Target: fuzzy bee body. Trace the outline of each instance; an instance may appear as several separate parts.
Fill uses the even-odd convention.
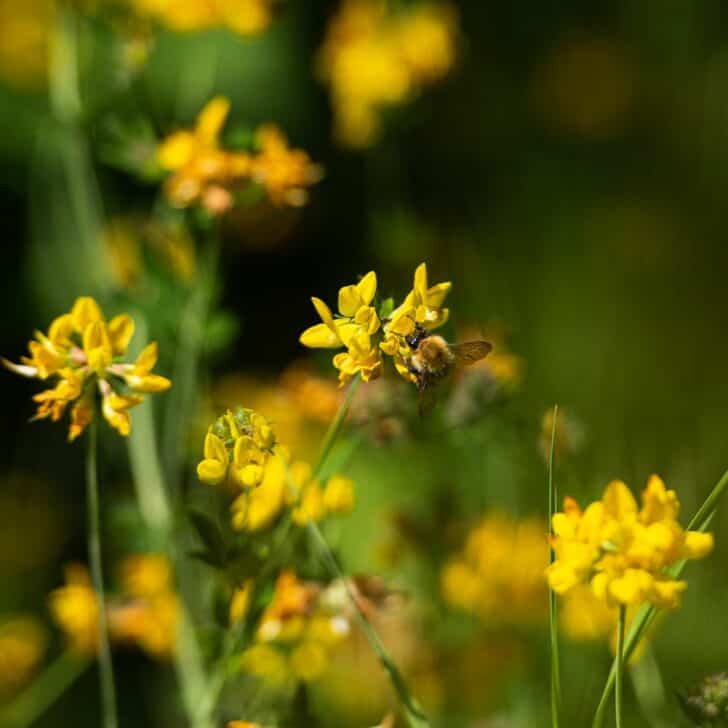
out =
[[[413,332],[407,336],[405,340],[411,352],[406,361],[407,369],[413,376],[421,392],[447,375],[458,364],[472,364],[485,357],[492,350],[492,345],[484,341],[474,341],[451,345],[441,336],[433,334],[417,323]]]

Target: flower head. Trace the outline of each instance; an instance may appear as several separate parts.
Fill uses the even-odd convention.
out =
[[[251,488],[260,485],[264,478],[266,465],[276,443],[275,434],[270,424],[263,416],[252,410],[240,407],[233,412],[229,411],[217,419],[210,427],[204,441],[204,459],[198,464],[197,471],[200,480],[209,485],[217,485],[226,481],[241,488]]]
[[[631,492],[622,481],[614,481],[607,486],[601,500],[592,503],[583,511],[572,498],[565,499],[563,512],[554,514],[552,546],[557,557],[547,571],[548,582],[555,592],[562,594],[582,583],[589,583],[595,595],[609,605],[638,605],[647,602],[661,608],[676,608],[688,583],[671,578],[669,568],[681,560],[702,558],[713,549],[713,536],[708,533],[683,530],[678,521],[679,505],[675,492],[666,489],[661,479],[653,474],[642,494],[642,505],[639,509]]]
[[[19,365],[3,359],[5,367],[23,376],[44,380],[53,379],[56,385],[33,396],[38,406],[34,419],[60,420],[70,404],[71,410],[70,441],[78,437],[93,419],[96,408],[96,392],[101,396],[101,410],[105,419],[123,436],[129,435],[131,422],[128,410],[143,401],[143,394],[166,391],[172,385],[169,380],[151,372],[157,361],[157,344],[152,342],[145,348],[134,363],[124,363],[123,359],[134,332],[134,321],[126,314],[121,314],[107,322],[95,300],[89,297],[81,297],[76,300],[70,312],[55,319],[51,324],[47,333],[35,332],[35,339],[28,344],[30,356],[22,357]]]
[[[46,649],[47,637],[43,628],[36,620],[28,617],[14,617],[1,621],[0,626],[0,696],[14,692],[29,680],[41,661]]]
[[[66,635],[70,648],[83,654],[95,654],[98,648],[98,633],[99,601],[93,588],[87,569],[79,564],[72,564],[65,569],[66,584],[52,592],[50,596],[50,608],[53,618]]]

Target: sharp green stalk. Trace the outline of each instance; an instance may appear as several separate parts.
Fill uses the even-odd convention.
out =
[[[688,530],[706,531],[716,511],[719,501],[728,487],[728,471],[726,471],[688,524]],[[653,621],[657,613],[657,608],[645,605],[638,612],[631,626],[624,645],[624,659],[628,660],[642,637]],[[602,728],[607,708],[616,678],[616,658],[614,659],[592,723],[592,728]],[[670,572],[672,578],[678,578],[682,572],[686,562],[682,560]]]
[[[549,590],[549,620],[551,663],[551,718],[552,728],[559,728],[560,724],[561,698],[560,668],[560,656],[559,652],[557,608],[556,596],[553,590]],[[557,494],[553,476],[555,460],[556,429],[558,414],[558,405],[554,405],[552,427],[548,464],[548,504],[549,532],[553,536],[552,525],[553,516],[557,509]],[[555,556],[553,548],[549,547],[549,564],[553,563]]]
[[[99,662],[103,724],[104,728],[118,728],[118,719],[116,709],[116,696],[105,608],[105,595],[101,555],[100,524],[97,463],[97,423],[93,422],[88,426],[87,443],[86,472],[88,522],[87,536],[89,561],[93,584],[98,604],[98,616]]]

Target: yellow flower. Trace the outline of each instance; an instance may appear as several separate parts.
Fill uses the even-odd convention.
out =
[[[32,676],[40,662],[45,652],[47,639],[43,628],[36,620],[26,617],[15,617],[3,621],[0,625],[0,695],[5,695],[15,691],[26,683]]]
[[[21,87],[37,88],[45,83],[48,66],[49,41],[55,13],[54,0],[4,0],[0,5],[0,76],[4,80]]]
[[[322,179],[322,171],[320,166],[313,163],[305,151],[289,148],[286,138],[275,125],[264,125],[256,131],[256,140],[260,150],[251,163],[251,177],[264,187],[271,201],[276,205],[288,204],[295,207],[304,206],[309,199],[306,188]]]
[[[299,504],[295,507],[292,513],[292,518],[294,523],[299,526],[303,526],[310,522],[316,523],[322,520],[326,515],[326,509],[323,490],[317,480],[312,480],[304,486],[300,496]]]
[[[70,312],[57,318],[52,323],[47,334],[35,332],[35,340],[29,343],[30,357],[21,357],[21,364],[14,364],[3,359],[3,364],[10,370],[27,377],[45,380],[54,376],[57,380],[55,387],[36,394],[33,398],[39,405],[34,419],[60,420],[69,405],[73,403],[69,436],[71,441],[78,437],[93,419],[95,410],[95,388],[102,397],[101,410],[106,420],[123,436],[128,435],[131,425],[128,410],[143,401],[143,393],[166,391],[171,385],[169,379],[151,373],[157,357],[157,345],[153,343],[146,347],[135,364],[126,364],[119,360],[125,355],[134,331],[134,321],[126,314],[122,314],[107,322],[95,300],[89,297],[79,297]],[[118,392],[114,385],[127,387],[132,393]]]
[[[638,605],[647,602],[664,609],[673,609],[679,606],[681,594],[687,586],[686,582],[671,579],[668,568],[681,560],[702,558],[712,550],[713,538],[711,534],[683,530],[678,521],[679,505],[675,491],[667,490],[659,477],[652,475],[642,495],[642,508],[638,506],[628,487],[620,481],[611,482],[605,490],[602,499],[591,504],[583,513],[574,500],[566,498],[564,512],[554,514],[552,526],[554,533],[552,542],[557,560],[547,569],[549,584],[554,591],[563,594],[580,584],[589,583],[595,596],[609,605]]]
[[[153,597],[172,589],[172,573],[168,558],[158,554],[137,554],[126,558],[122,565],[122,584],[125,593],[134,597],[141,598]]]
[[[310,682],[314,681],[323,675],[328,665],[328,655],[324,646],[318,642],[312,641],[304,641],[293,649],[290,656],[291,669],[295,677],[305,682]]]
[[[354,510],[355,502],[355,497],[354,484],[352,480],[341,475],[335,475],[330,478],[325,487],[323,498],[324,508],[330,513],[349,513]]]
[[[247,490],[238,496],[231,506],[233,527],[238,530],[257,531],[269,526],[285,507],[288,502],[288,483],[287,466],[283,457],[278,454],[273,454],[267,463],[262,481],[258,486],[251,490]]]
[[[227,481],[241,488],[252,488],[261,484],[264,480],[266,465],[276,443],[275,435],[268,421],[255,411],[238,406],[235,412],[229,411],[210,426],[204,442],[204,459],[198,464],[197,473],[201,482],[213,486]]]
[[[449,6],[421,3],[413,10],[398,12],[390,10],[387,3],[370,0],[346,0],[330,23],[318,60],[319,77],[330,86],[337,139],[348,146],[365,147],[376,142],[381,132],[381,114],[387,108],[408,101],[422,87],[442,78],[454,64],[457,29],[455,14]]]
[[[53,618],[66,635],[70,648],[84,654],[95,654],[98,648],[98,628],[99,606],[97,596],[92,586],[87,570],[78,563],[66,567],[66,585],[53,591],[50,596],[50,608]]]
[[[543,563],[547,556],[547,546],[543,539],[544,525],[536,519],[517,521],[500,513],[493,513],[484,517],[468,535],[463,550],[446,564],[441,575],[441,588],[445,600],[454,607],[479,615],[482,619],[513,623],[526,623],[541,619],[546,615],[547,593],[543,572]]]
[[[229,611],[229,618],[231,625],[239,624],[247,615],[253,593],[253,581],[249,579],[244,582],[242,586],[234,590],[231,600]]]

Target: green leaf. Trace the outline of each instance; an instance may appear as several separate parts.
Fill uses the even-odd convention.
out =
[[[195,509],[188,509],[188,517],[204,546],[203,550],[195,553],[194,557],[215,565],[224,566],[227,551],[222,533],[218,525],[212,518],[202,511]]]
[[[379,318],[382,319],[388,318],[394,310],[394,299],[391,297],[383,300],[380,304],[378,314]]]

